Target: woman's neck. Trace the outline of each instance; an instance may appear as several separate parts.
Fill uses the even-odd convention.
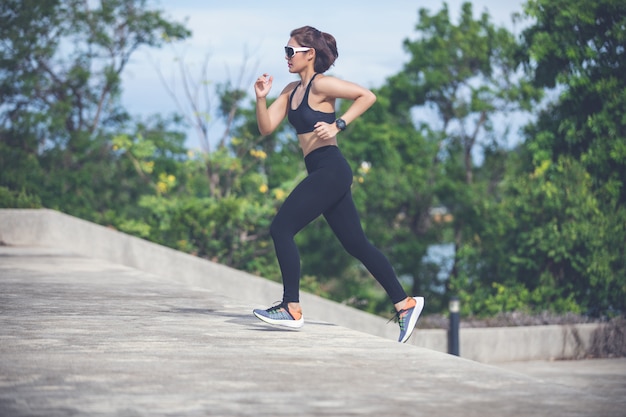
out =
[[[312,78],[316,75],[316,71],[311,71],[307,69],[299,74],[299,75],[301,79],[301,85],[305,86],[309,84]]]

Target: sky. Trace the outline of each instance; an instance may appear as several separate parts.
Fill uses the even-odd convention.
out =
[[[409,56],[403,51],[403,40],[416,38],[415,26],[418,21],[418,10],[425,7],[433,15],[443,9],[444,1],[431,1],[385,0],[373,2],[361,0],[322,0],[306,2],[275,0],[265,2],[249,0],[153,0],[151,4],[162,10],[168,19],[183,23],[192,31],[191,37],[184,41],[165,46],[161,49],[139,49],[132,57],[123,74],[124,90],[122,102],[133,116],[147,116],[154,113],[169,114],[179,110],[168,91],[169,87],[184,103],[179,68],[181,60],[195,79],[199,80],[202,68],[206,65],[207,77],[212,83],[221,83],[230,80],[254,97],[253,81],[265,71],[275,77],[271,97],[275,97],[285,84],[296,79],[297,75],[288,73],[283,47],[288,41],[291,30],[308,24],[333,35],[337,41],[339,57],[327,74],[357,83],[369,88],[381,87],[387,78],[400,71]],[[495,25],[505,27],[518,35],[522,29],[513,25],[511,17],[514,12],[522,13],[523,0],[472,0],[475,19],[486,10]],[[461,9],[462,0],[446,1],[452,21],[456,22]],[[199,147],[198,143],[191,137],[189,147]]]

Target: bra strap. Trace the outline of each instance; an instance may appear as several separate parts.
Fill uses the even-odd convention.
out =
[[[308,99],[309,92],[312,84],[312,82],[319,73],[315,73],[314,75],[309,82],[305,91],[304,97],[303,98],[303,102]],[[297,88],[298,87],[294,88],[290,96],[289,101],[290,110],[291,108],[291,104]]]

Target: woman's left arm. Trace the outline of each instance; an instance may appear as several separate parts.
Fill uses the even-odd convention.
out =
[[[314,82],[314,93],[334,99],[345,99],[353,101],[347,111],[339,117],[349,124],[361,115],[375,103],[376,97],[374,93],[367,89],[357,84],[335,78],[331,76],[326,76]],[[340,130],[333,124],[337,134]]]

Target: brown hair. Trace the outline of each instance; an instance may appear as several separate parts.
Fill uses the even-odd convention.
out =
[[[319,73],[323,73],[329,69],[334,63],[338,56],[338,52],[335,38],[330,34],[318,30],[310,26],[305,26],[294,30],[289,34],[293,38],[303,47],[310,47],[315,49],[316,55],[314,65],[314,70]]]

